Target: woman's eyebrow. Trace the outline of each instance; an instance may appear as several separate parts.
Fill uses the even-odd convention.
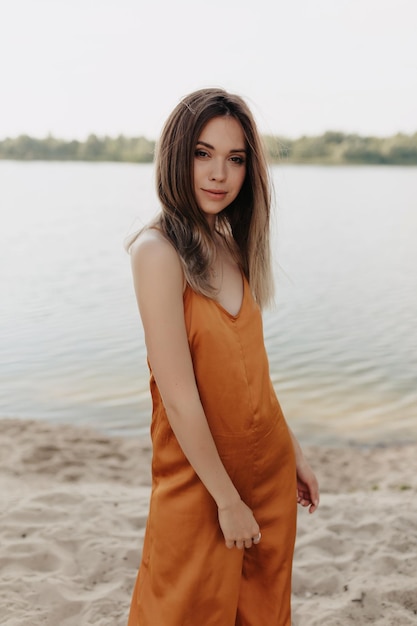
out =
[[[203,141],[199,140],[198,139],[197,145],[202,145],[212,150],[216,149],[211,145]],[[239,152],[246,153],[247,151],[246,149],[242,148],[237,148],[239,149],[234,149],[230,150],[230,153],[234,153]]]

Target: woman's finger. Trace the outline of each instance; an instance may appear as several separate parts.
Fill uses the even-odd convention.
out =
[[[259,532],[258,535],[252,538],[253,544],[257,545],[261,540],[261,532]]]

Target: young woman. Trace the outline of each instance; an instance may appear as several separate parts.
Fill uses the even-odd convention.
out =
[[[129,626],[290,626],[291,569],[295,536],[297,501],[313,513],[319,502],[317,481],[285,421],[270,379],[262,329],[261,308],[273,298],[269,243],[270,191],[266,160],[253,118],[242,98],[215,88],[194,92],[180,102],[167,121],[159,143],[156,164],[157,189],[162,209],[160,216],[134,239],[130,247],[135,289],[144,330],[150,368],[153,409],[151,431],[153,447],[151,502],[141,563],[130,610]]]

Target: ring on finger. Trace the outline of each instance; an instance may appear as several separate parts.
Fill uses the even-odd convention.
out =
[[[259,532],[257,536],[252,538],[253,543],[257,544],[258,543],[260,542],[261,538],[261,532]]]

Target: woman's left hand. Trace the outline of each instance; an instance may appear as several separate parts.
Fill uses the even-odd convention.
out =
[[[300,462],[297,463],[297,502],[304,507],[309,507],[309,514],[313,513],[317,508],[319,504],[319,488],[317,479],[314,473],[304,457]]]

